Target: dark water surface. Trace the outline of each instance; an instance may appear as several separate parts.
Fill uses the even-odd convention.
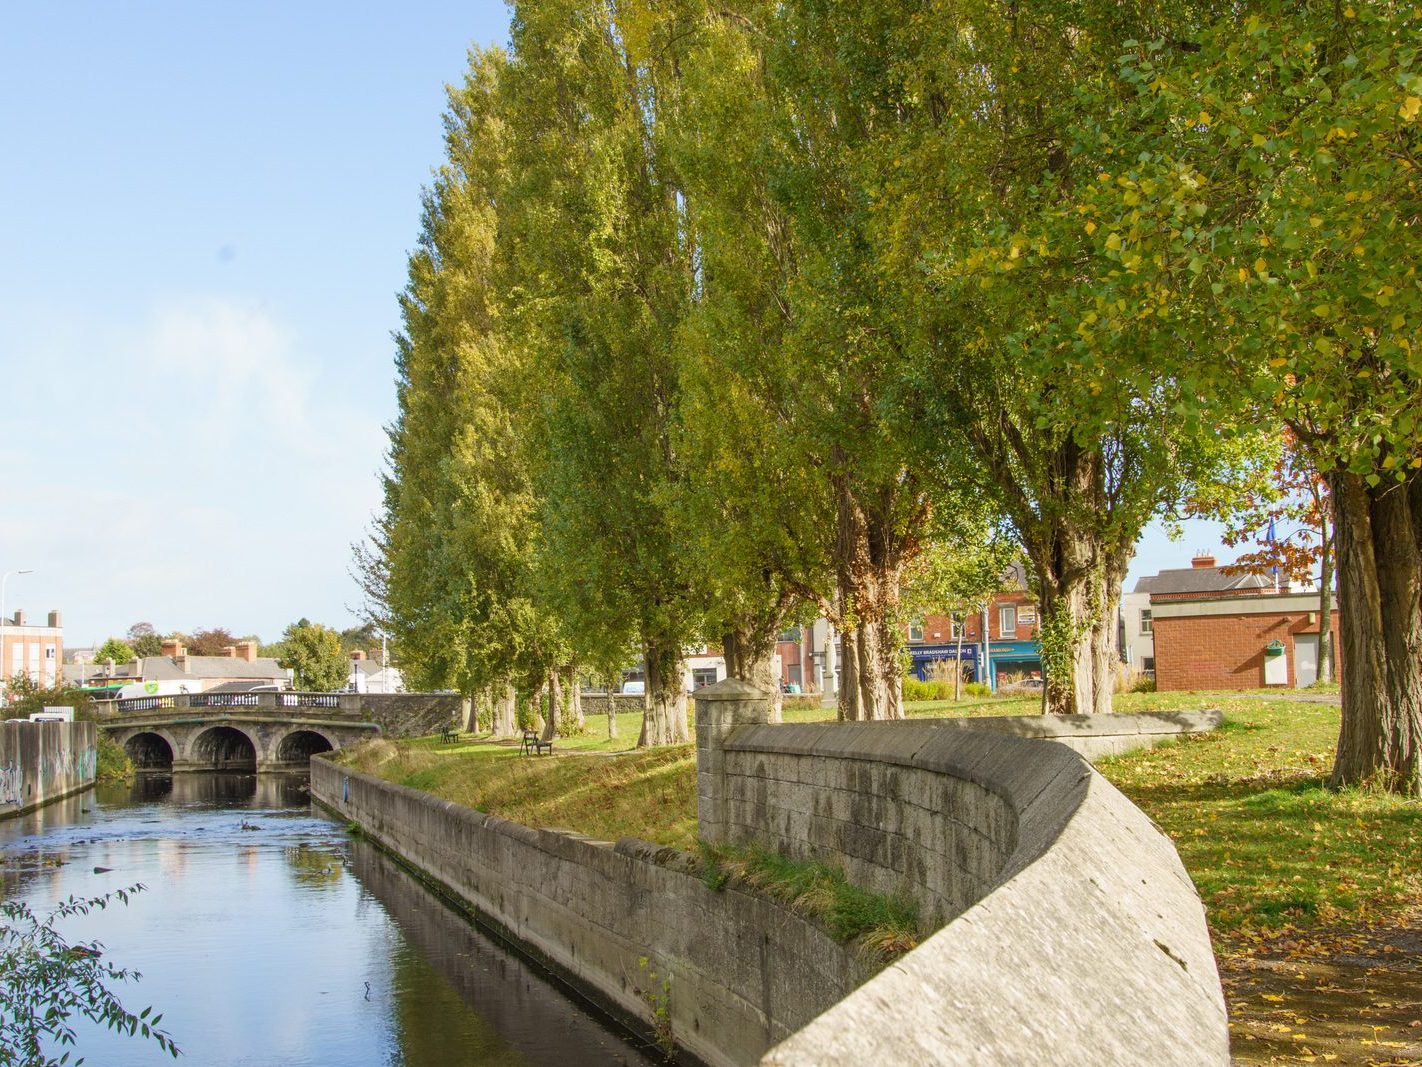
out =
[[[0,824],[0,892],[42,911],[71,894],[88,897],[141,882],[149,888],[130,901],[61,926],[66,938],[101,941],[110,962],[141,971],[143,978],[116,989],[130,1011],[152,1004],[185,1054],[176,1062],[213,1067],[296,1065],[446,1067],[465,1065],[646,1065],[652,1063],[522,961],[490,941],[367,842],[349,838],[341,826],[310,809],[303,776],[204,773],[140,778],[135,784],[113,784]],[[80,1024],[79,1051],[93,1067],[173,1063],[154,1044]]]

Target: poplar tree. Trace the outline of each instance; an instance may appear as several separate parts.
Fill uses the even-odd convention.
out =
[[[659,138],[661,112],[676,91],[674,74],[663,60],[634,61],[645,26],[618,7],[586,0],[515,3],[506,102],[512,137],[506,227],[508,327],[506,333],[527,354],[537,391],[535,483],[540,493],[539,530],[543,582],[551,605],[591,662],[603,661],[637,641],[647,670],[642,745],[688,740],[683,654],[700,628],[667,509],[685,469],[674,447],[680,385],[673,341],[690,297],[693,255],[683,196]]]

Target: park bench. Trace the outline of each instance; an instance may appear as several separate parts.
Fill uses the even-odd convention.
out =
[[[447,725],[442,728],[441,733],[442,742],[450,743],[457,742],[460,738],[460,731],[451,725]]]
[[[523,733],[521,750],[524,755],[540,754],[546,749],[550,755],[553,750],[553,743],[551,739],[546,741],[541,739],[538,734],[530,730],[525,730]]]

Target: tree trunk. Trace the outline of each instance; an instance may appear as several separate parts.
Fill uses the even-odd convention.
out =
[[[548,694],[548,713],[546,721],[541,733],[542,740],[551,741],[557,736],[560,707],[562,703],[562,689],[558,669],[549,670],[546,686]]]
[[[899,653],[900,640],[897,628],[886,618],[873,623],[865,622],[846,635],[855,648],[857,699],[854,706],[855,719],[865,721],[903,718],[902,683]]]
[[[840,474],[834,479],[837,504],[835,554],[837,593],[844,654],[844,674],[839,703],[839,718],[845,720],[902,719],[902,672],[899,652],[902,640],[896,625],[903,565],[916,551],[917,521],[905,523],[908,533],[900,532],[894,500],[897,493],[910,491],[907,485],[870,494],[867,507],[854,493],[849,474]]]
[[[531,729],[542,736],[545,730],[545,721],[543,713],[543,700],[547,682],[541,682],[535,689],[529,699],[529,706],[532,716]]]
[[[1094,683],[1096,664],[1092,603],[1094,593],[1090,571],[1041,577],[1041,603],[1042,625],[1039,637],[1044,676],[1043,711],[1047,714],[1070,715],[1088,715],[1096,711],[1096,688]]]
[[[727,668],[727,677],[739,679],[764,689],[772,695],[770,722],[781,722],[783,700],[779,681],[774,674],[775,640],[764,640],[759,629],[748,628],[729,632],[723,636],[723,651]]]
[[[1330,475],[1335,521],[1334,532],[1339,574],[1340,632],[1345,669],[1342,679],[1342,722],[1331,782],[1335,787],[1368,784],[1410,796],[1422,796],[1422,478],[1401,484],[1389,480],[1370,488],[1359,475],[1339,471]]]
[[[516,731],[516,695],[512,686],[505,683],[496,690],[490,690],[490,698],[492,702],[491,717],[491,733],[494,738],[513,737]]]
[[[461,732],[477,732],[478,728],[477,694],[473,695],[462,695],[459,722]]]
[[[566,695],[564,711],[565,726],[570,734],[575,735],[585,732],[586,722],[581,701],[581,684],[577,668],[573,666],[566,666],[563,671],[566,688]]]
[[[613,675],[609,674],[606,679],[607,698],[606,703],[607,727],[607,735],[609,739],[614,739],[618,736],[617,727],[617,720],[616,681]]]
[[[1112,714],[1114,691],[1119,662],[1117,634],[1121,590],[1132,552],[1118,552],[1099,568],[1101,584],[1097,597],[1098,614],[1092,625],[1093,689],[1092,711],[1096,714]]]
[[[638,747],[684,743],[689,740],[689,734],[682,654],[679,647],[644,643],[645,676],[644,691],[644,716]]]

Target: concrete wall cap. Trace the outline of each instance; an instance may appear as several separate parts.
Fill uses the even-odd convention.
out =
[[[697,701],[707,700],[714,701],[745,700],[758,698],[768,700],[772,699],[774,694],[768,689],[734,677],[730,677],[697,690],[693,695],[693,699]]]

